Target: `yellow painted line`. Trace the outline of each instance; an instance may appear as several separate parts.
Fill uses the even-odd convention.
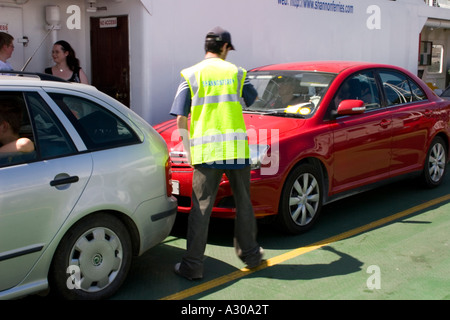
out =
[[[393,221],[415,213],[446,201],[450,201],[450,194],[437,198],[398,213],[362,226],[340,234],[318,242],[308,246],[298,248],[272,258],[268,259],[258,267],[250,269],[244,268],[185,290],[176,293],[162,298],[159,300],[178,300],[185,299],[197,294],[241,278],[260,270],[282,263],[286,261],[328,245],[330,244],[356,235],[386,224]]]

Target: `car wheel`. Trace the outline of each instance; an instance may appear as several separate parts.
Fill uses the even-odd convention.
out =
[[[446,145],[444,141],[441,137],[436,137],[431,144],[427,154],[424,167],[422,176],[422,180],[426,187],[435,187],[441,184],[445,174],[447,161],[447,149]]]
[[[108,298],[117,291],[125,279],[131,264],[132,252],[131,240],[127,230],[120,220],[113,216],[106,214],[97,214],[80,221],[64,236],[55,254],[49,276],[50,292],[65,299],[91,299],[96,300]]]
[[[318,219],[322,205],[322,175],[320,170],[314,166],[309,164],[305,164],[299,166],[292,171],[285,182],[281,196],[279,212],[277,216],[277,222],[283,231],[293,234],[298,234],[309,230]]]

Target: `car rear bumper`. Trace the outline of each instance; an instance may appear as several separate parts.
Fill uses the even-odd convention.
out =
[[[279,201],[280,187],[279,177],[262,177],[252,171],[250,191],[255,217],[262,218],[271,215],[277,214]],[[185,213],[189,213],[192,206],[191,200],[192,190],[192,169],[179,170],[178,168],[173,170],[173,179],[177,184],[177,188],[178,193],[173,195],[178,199],[178,212]],[[236,214],[232,192],[226,176],[224,176],[221,181],[214,206],[212,210],[211,216],[219,218],[234,218]]]
[[[162,241],[170,234],[175,221],[177,210],[177,198],[162,196],[156,199],[152,199],[141,204],[133,216],[134,221],[135,220],[139,230],[140,244],[139,256]]]

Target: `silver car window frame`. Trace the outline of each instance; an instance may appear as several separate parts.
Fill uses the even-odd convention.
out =
[[[69,120],[65,115],[58,105],[53,101],[46,91],[41,88],[36,88],[36,90],[27,90],[30,91],[34,91],[39,93],[40,95],[51,109],[62,124],[70,136],[78,151],[81,152],[87,151],[87,148],[77,131]]]
[[[36,93],[40,95],[54,113],[65,129],[71,138],[78,152],[88,151],[83,141],[78,133],[71,123],[64,114],[60,108],[56,104],[42,88],[43,87],[31,86],[6,86],[2,88],[1,87],[0,91],[16,92],[29,93]]]
[[[128,125],[129,125],[139,138],[142,143],[144,140],[144,134],[142,131],[134,121],[135,120],[131,118],[124,113],[119,110],[113,105],[108,101],[101,99],[96,96],[86,93],[75,90],[71,90],[49,87],[44,88],[46,95],[48,99],[52,98],[46,92],[50,93],[64,94],[76,96],[92,101],[106,108],[110,112],[111,112],[118,117]],[[60,109],[52,99],[52,104],[57,106],[60,112],[63,113]],[[64,116],[65,119],[70,122],[65,115]],[[120,103],[118,101],[114,100],[116,103]],[[114,98],[106,97],[112,99]],[[71,125],[72,129],[74,127]]]

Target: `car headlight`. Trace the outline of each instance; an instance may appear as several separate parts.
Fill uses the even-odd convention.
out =
[[[253,170],[258,169],[261,167],[261,163],[262,159],[266,156],[268,149],[269,151],[269,146],[267,145],[249,145],[250,152],[251,168]]]

